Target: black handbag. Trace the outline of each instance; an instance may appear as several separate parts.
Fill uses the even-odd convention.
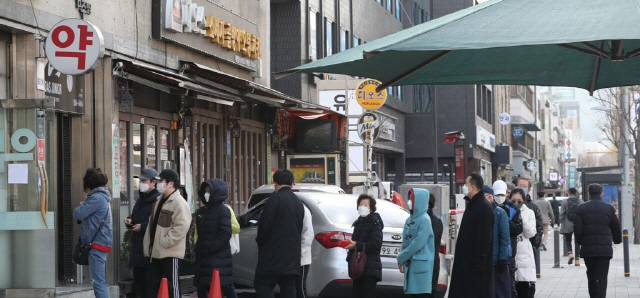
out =
[[[110,211],[110,207],[107,212],[98,229],[94,235],[90,243],[84,245],[81,243],[80,236],[78,242],[75,247],[73,253],[73,260],[76,264],[81,265],[89,265],[89,253],[92,248],[92,244],[93,244],[95,239],[103,226]]]

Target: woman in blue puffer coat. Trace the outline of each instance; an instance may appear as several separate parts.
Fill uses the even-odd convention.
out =
[[[404,227],[403,236],[402,250],[397,257],[398,264],[401,272],[404,272],[404,293],[416,297],[426,297],[433,292],[431,280],[432,280],[434,259],[435,255],[434,242],[434,235],[430,218],[427,213],[429,198],[429,191],[424,189],[410,189],[409,196],[408,206],[412,215],[407,219]]]

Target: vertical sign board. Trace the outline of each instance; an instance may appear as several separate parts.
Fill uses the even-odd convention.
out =
[[[38,139],[37,142],[37,156],[38,162],[44,164],[45,160],[45,140],[43,139]]]
[[[456,183],[459,184],[464,184],[465,182],[465,178],[466,178],[464,173],[465,171],[464,156],[464,146],[462,145],[459,145],[455,146],[455,171]]]
[[[112,194],[113,198],[120,198],[121,187],[120,186],[120,149],[119,126],[116,124],[112,124],[112,176],[110,180],[112,181]]]
[[[574,165],[570,165],[568,169],[568,187],[571,188],[575,188],[577,183],[577,175],[576,166]]]

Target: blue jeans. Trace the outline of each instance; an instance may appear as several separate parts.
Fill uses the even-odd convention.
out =
[[[94,248],[90,250],[89,255],[89,264],[91,277],[93,284],[94,293],[96,298],[109,298],[108,288],[106,281],[105,263],[109,253],[103,252],[98,250]]]
[[[233,284],[228,286],[223,286],[221,287],[223,294],[224,297],[229,298],[237,298],[237,295]],[[198,297],[201,298],[207,298],[208,296],[210,287],[208,286],[204,286],[206,287],[198,287],[197,289]]]

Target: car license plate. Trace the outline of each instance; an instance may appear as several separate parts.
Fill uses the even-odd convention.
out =
[[[400,248],[399,246],[382,246],[381,251],[381,256],[388,256],[395,257],[399,254],[401,249]]]

